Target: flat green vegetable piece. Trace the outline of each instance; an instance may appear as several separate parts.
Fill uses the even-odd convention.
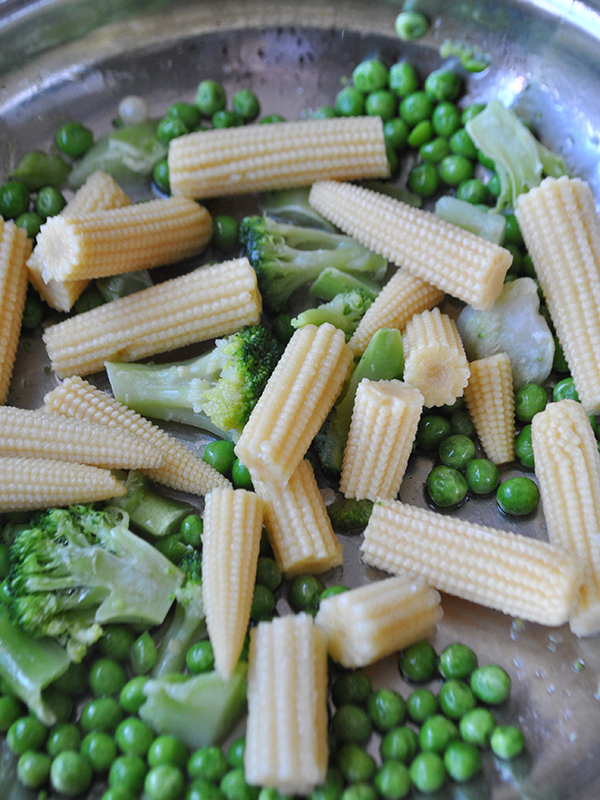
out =
[[[445,220],[496,244],[501,244],[503,240],[505,227],[505,216],[491,211],[484,211],[471,203],[451,196],[443,196],[436,201],[435,210],[436,215]]]

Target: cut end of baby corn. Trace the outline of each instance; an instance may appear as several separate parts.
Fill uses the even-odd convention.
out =
[[[334,660],[347,668],[354,669],[369,665],[428,636],[443,615],[438,592],[428,586],[423,579],[410,575],[401,575],[371,583],[328,598],[321,603],[315,621],[316,625],[325,631],[328,653]]]
[[[328,178],[351,179],[374,177],[388,177],[390,173],[381,119],[377,117],[354,117],[322,120],[307,120],[197,132],[179,137],[170,142],[168,158],[170,186],[173,195],[204,198],[309,185],[317,180]]]
[[[246,326],[258,323],[262,307],[255,272],[245,257],[201,268],[70,318],[46,329],[43,336],[53,368],[60,377],[91,374],[103,370],[105,361],[132,361],[194,343],[233,333]]]
[[[82,503],[87,504],[126,494],[125,485],[116,479],[110,471],[91,466],[46,459],[11,457],[0,457],[0,512],[28,510],[36,510]]]
[[[17,226],[11,221],[4,221],[0,216],[0,404],[6,403],[21,329],[21,324],[27,289],[28,278],[26,262],[31,252],[31,242],[23,229]]]
[[[363,559],[368,565],[396,574],[406,572],[421,576],[429,585],[446,592],[515,617],[549,626],[558,626],[566,622],[575,603],[582,579],[581,569],[576,557],[563,548],[521,535],[502,531],[404,504],[399,501],[381,500],[374,505],[361,548]]]
[[[339,394],[353,362],[353,352],[346,343],[343,331],[326,322],[321,326],[306,325],[295,332],[270,378],[235,447],[236,455],[259,480],[283,484],[287,482],[301,461]]]
[[[483,448],[489,460],[495,464],[502,464],[514,460],[514,436],[515,414],[512,372],[509,356],[504,353],[499,353],[470,363],[470,375],[468,384],[465,390],[465,401]]]
[[[531,256],[556,330],[583,406],[590,415],[600,411],[600,224],[591,190],[585,182],[564,176],[558,179],[547,178],[537,187],[519,197],[516,214],[528,251]]]
[[[408,324],[403,339],[405,357],[404,378],[405,382],[417,388],[422,393],[425,407],[440,406],[446,404],[452,404],[457,398],[462,396],[469,379],[469,367],[463,345],[454,321],[448,316],[440,312],[437,307],[432,310],[413,315]]]
[[[310,462],[302,460],[286,485],[261,481],[253,477],[254,489],[263,501],[265,525],[277,564],[282,572],[288,575],[309,573],[314,574],[322,573],[343,563],[343,550],[334,532]]]
[[[69,312],[89,282],[87,279],[77,280],[66,280],[62,281],[52,280],[44,281],[41,272],[41,263],[35,250],[27,261],[29,280],[44,302],[54,309],[64,312]]]
[[[375,500],[379,498],[393,499],[397,496],[407,466],[423,405],[423,396],[420,391],[397,380],[385,381],[371,381],[363,378],[357,389],[347,443],[344,453],[340,484],[340,491],[348,498]]]
[[[43,281],[55,280],[59,281],[96,278],[165,265],[199,254],[210,240],[212,233],[212,219],[207,210],[189,198],[167,198],[75,216],[60,214],[50,218],[41,228],[35,248]]]
[[[589,636],[600,632],[600,542],[598,536],[600,529],[600,456],[596,439],[587,414],[581,404],[571,400],[548,404],[544,411],[535,415],[532,422],[532,437],[536,475],[538,479],[550,541],[568,550],[578,558],[583,570],[583,581],[577,601],[569,620],[572,631],[578,636]]]
[[[244,766],[246,780],[251,785],[273,787],[283,794],[305,795],[325,780],[328,760],[327,721],[327,655],[324,633],[314,624],[310,615],[302,613],[277,618],[270,622],[262,622],[251,631],[249,657],[248,688],[248,712]]]
[[[180,442],[139,414],[120,403],[109,394],[99,389],[77,376],[66,379],[55,389],[44,397],[45,408],[52,412],[95,425],[104,425],[119,431],[127,432],[146,442],[162,455],[162,463],[159,467],[139,469],[152,480],[175,489],[197,495],[202,495],[216,488],[227,488],[232,485],[224,476],[197,456]]]
[[[207,627],[215,658],[215,668],[224,681],[231,677],[239,659],[249,621],[256,573],[263,519],[262,501],[255,493],[240,489],[216,489],[207,494],[204,517],[202,572],[202,591]]]
[[[428,211],[415,208],[402,202],[365,188],[346,183],[323,180],[313,184],[309,197],[309,204],[327,219],[370,249],[412,272],[423,280],[460,299],[478,310],[489,310],[500,293],[506,273],[512,261],[509,251],[445,221]]]
[[[404,332],[406,326],[413,315],[433,308],[444,298],[444,292],[405,269],[398,269],[378,295],[361,320],[349,343],[356,355],[362,355],[374,334],[382,328],[394,328]]]

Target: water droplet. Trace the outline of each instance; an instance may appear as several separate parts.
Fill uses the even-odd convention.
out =
[[[547,692],[548,690],[548,694],[553,694],[555,691],[555,689],[554,685],[550,684],[548,686]]]
[[[576,742],[578,737],[577,738],[577,734],[575,732],[571,732],[569,735],[569,741],[572,743]]]
[[[536,678],[541,678],[541,679],[545,678],[545,672],[542,670],[539,669],[535,671]]]
[[[576,672],[581,672],[585,667],[586,666],[584,661],[580,657],[573,662],[573,670]]]

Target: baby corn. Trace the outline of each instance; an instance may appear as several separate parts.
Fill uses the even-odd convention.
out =
[[[4,221],[0,216],[0,404],[4,404],[7,398],[21,329],[21,324],[27,289],[27,272],[26,263],[31,251],[31,243],[23,229],[17,226],[11,221]]]
[[[577,556],[583,569],[583,583],[569,621],[572,631],[579,636],[588,636],[600,632],[600,542],[598,537],[600,529],[600,456],[596,439],[585,411],[579,403],[570,399],[548,404],[544,411],[535,415],[532,422],[532,435],[535,463],[550,541],[565,548]]]
[[[357,389],[348,439],[344,454],[339,490],[348,498],[375,500],[379,497],[392,499],[397,496],[407,466],[423,405],[423,397],[419,390],[398,380],[386,381],[372,381],[363,378]]]
[[[45,408],[54,413],[74,418],[93,425],[105,425],[116,431],[127,432],[148,443],[162,458],[162,465],[152,468],[143,468],[139,470],[152,480],[178,490],[201,496],[214,488],[227,488],[231,483],[216,470],[197,456],[184,445],[148,420],[119,402],[107,393],[100,390],[77,376],[63,380],[62,384],[44,397]]]
[[[307,794],[317,785],[325,781],[328,759],[327,722],[327,656],[324,633],[315,626],[310,615],[303,613],[276,618],[271,622],[262,622],[251,631],[248,680],[248,713],[244,762],[245,776],[248,784],[273,787],[283,794]]]
[[[377,117],[354,117],[322,120],[308,120],[195,132],[170,141],[168,159],[170,184],[173,195],[204,198],[309,185],[316,180],[327,178],[354,179],[390,175],[381,119]]]
[[[331,597],[321,602],[315,621],[316,625],[324,630],[327,638],[327,648],[330,656],[345,667],[353,669],[365,666],[404,648],[429,635],[443,615],[439,593],[427,585],[425,581],[412,575],[400,575],[367,584]]]
[[[287,574],[321,573],[342,564],[343,557],[342,548],[334,532],[322,497],[311,466],[307,460],[302,460],[288,481],[287,485],[265,482],[253,478],[254,489],[264,504],[265,525],[276,561],[281,571]]]
[[[452,403],[463,394],[469,378],[469,367],[464,349],[454,321],[446,315],[441,314],[438,308],[413,315],[407,326],[403,339],[405,355],[404,381],[422,392],[425,407],[439,406]]]
[[[504,352],[469,363],[470,373],[469,382],[465,390],[465,401],[483,448],[489,460],[496,464],[506,463],[514,459],[514,435],[515,413],[512,371],[509,357]]]
[[[370,249],[412,272],[423,280],[462,300],[478,310],[490,310],[502,289],[504,278],[512,260],[511,254],[505,249],[445,221],[430,212],[414,208],[402,202],[364,188],[349,184],[323,180],[314,184],[308,197],[311,206],[329,220]]]
[[[328,323],[318,326],[306,325],[295,332],[270,378],[235,447],[236,456],[259,480],[285,484],[299,464],[334,403],[343,385],[353,360],[352,351],[345,342],[344,332]]]
[[[256,281],[256,274],[245,257],[209,267],[202,267],[182,276],[116,300],[47,328],[43,336],[54,370],[62,377],[90,374],[102,370],[106,360],[132,361],[197,342],[232,333],[247,325],[255,324],[260,320],[261,300]]]
[[[550,626],[558,626],[566,622],[577,597],[582,578],[580,567],[576,558],[563,548],[527,537],[468,522],[404,504],[398,501],[383,500],[375,503],[365,534],[361,550],[366,564],[392,573],[409,572],[420,576],[437,589],[523,619]]]
[[[558,337],[562,346],[582,404],[588,413],[593,414],[600,412],[600,224],[589,185],[578,179],[563,178],[547,178],[537,187],[519,197],[516,214],[528,250],[531,255]]]

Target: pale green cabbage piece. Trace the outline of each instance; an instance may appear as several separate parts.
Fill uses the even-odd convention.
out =
[[[451,196],[443,196],[436,201],[435,210],[436,215],[445,220],[496,244],[501,244],[504,238],[505,222],[504,216],[491,210],[484,211],[471,203]]]

